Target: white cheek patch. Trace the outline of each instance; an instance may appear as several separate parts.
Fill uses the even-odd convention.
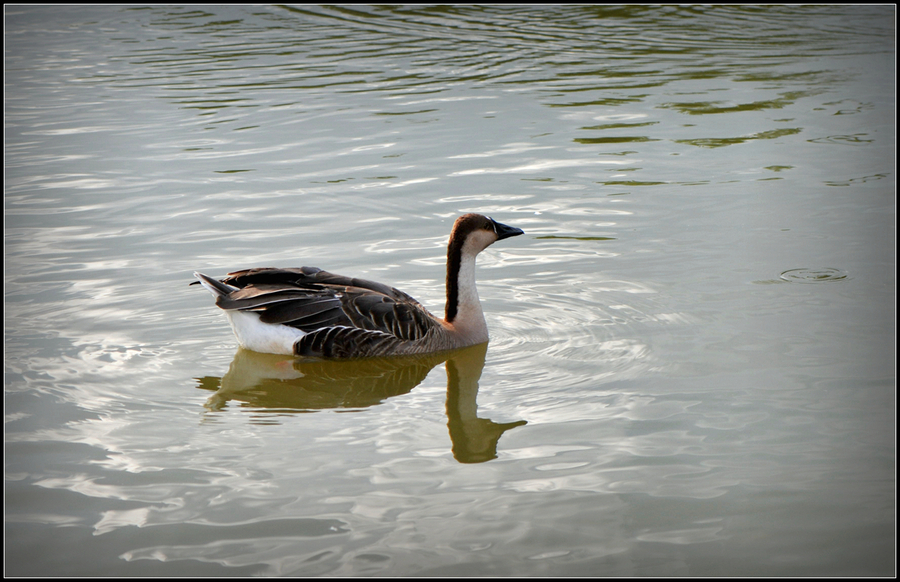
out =
[[[479,230],[471,233],[467,236],[462,250],[464,254],[475,255],[483,250],[498,239],[496,234],[494,232],[485,230]]]

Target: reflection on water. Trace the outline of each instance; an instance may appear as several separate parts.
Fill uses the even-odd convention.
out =
[[[391,397],[407,393],[423,381],[432,368],[444,358],[374,358],[338,362],[327,360],[305,360],[255,352],[239,348],[228,370],[222,378],[206,377],[199,379],[199,388],[216,391],[204,405],[211,411],[223,411],[231,400],[256,411],[303,412],[330,409],[360,409],[376,405]]]
[[[497,442],[505,431],[527,423],[523,420],[499,424],[477,415],[478,382],[484,368],[487,343],[451,352],[411,357],[373,358],[344,361],[296,359],[239,349],[223,378],[207,377],[198,379],[198,388],[215,391],[204,406],[211,411],[221,411],[233,400],[271,421],[271,415],[331,409],[361,409],[379,404],[388,398],[407,393],[420,384],[435,366],[445,362],[447,373],[447,393],[446,408],[454,458],[463,463],[478,463],[497,458]]]
[[[484,366],[487,343],[456,352],[446,361],[447,379],[447,400],[446,407],[453,454],[458,461],[465,463],[477,463],[496,458],[497,452],[497,442],[505,431],[526,424],[526,420],[504,423],[496,423],[488,419],[478,417],[476,400],[479,386],[478,382]]]

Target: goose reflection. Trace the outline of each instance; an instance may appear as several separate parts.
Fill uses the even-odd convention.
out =
[[[477,401],[478,383],[484,367],[487,347],[486,343],[447,353],[406,357],[374,358],[346,361],[320,360],[300,360],[239,349],[223,378],[208,377],[198,378],[198,388],[214,391],[204,406],[211,411],[223,410],[232,401],[259,412],[300,413],[331,409],[348,411],[372,407],[392,397],[408,393],[425,379],[429,372],[440,363],[445,363],[447,378],[446,412],[454,459],[462,463],[480,463],[496,458],[498,441],[505,431],[527,423],[523,420],[507,423],[497,423],[477,416]]]

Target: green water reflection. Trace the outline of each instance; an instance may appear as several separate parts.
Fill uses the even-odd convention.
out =
[[[477,463],[497,458],[497,443],[505,431],[526,424],[524,420],[499,424],[477,415],[477,396],[487,348],[487,343],[456,351],[417,357],[374,358],[344,361],[310,360],[293,359],[239,349],[225,375],[220,378],[208,376],[198,379],[197,388],[214,391],[204,406],[212,412],[223,411],[232,401],[253,413],[256,422],[273,423],[281,415],[327,410],[353,411],[379,405],[389,398],[406,394],[422,382],[433,368],[442,363],[446,364],[447,378],[446,411],[454,458],[461,463]]]

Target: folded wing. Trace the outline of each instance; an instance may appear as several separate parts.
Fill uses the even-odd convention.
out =
[[[263,323],[287,325],[308,333],[294,346],[297,354],[323,357],[372,356],[396,352],[399,343],[422,341],[433,329],[441,327],[439,321],[413,298],[397,289],[376,282],[333,274],[313,267],[303,267],[295,269],[258,268],[230,273],[221,282],[237,289],[217,298],[216,304],[224,310],[256,311]]]

